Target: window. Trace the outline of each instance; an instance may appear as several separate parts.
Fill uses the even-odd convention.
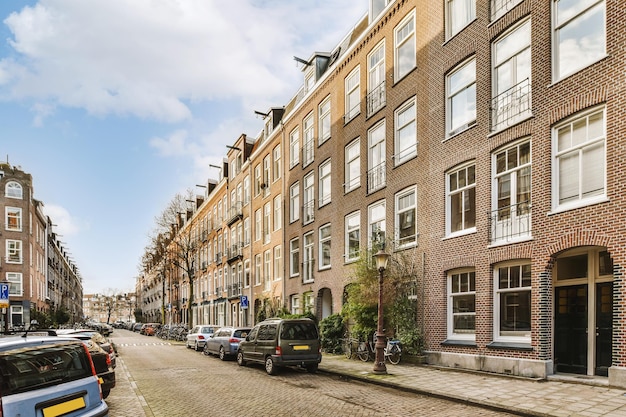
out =
[[[386,145],[385,134],[385,123],[384,120],[368,131],[368,194],[386,186],[386,154],[385,149]]]
[[[274,198],[274,231],[279,230],[282,226],[282,202],[281,195],[279,195]]]
[[[314,242],[313,233],[311,232],[304,235],[303,240],[303,283],[309,283],[313,281],[314,259]]]
[[[471,231],[475,231],[475,219],[476,215],[475,198],[475,165],[472,163],[448,173],[446,182],[447,208],[446,235],[454,234],[458,232]]]
[[[346,262],[354,261],[358,259],[360,254],[360,212],[357,211],[346,216],[345,219],[345,258]]]
[[[295,315],[300,314],[300,299],[299,295],[292,295],[291,298],[291,314]]]
[[[282,248],[279,244],[279,246],[274,247],[274,280],[280,280],[282,277]]]
[[[303,132],[304,136],[303,141],[303,167],[308,165],[313,162],[314,158],[314,146],[315,142],[314,133],[314,120],[312,112],[304,119],[303,124]]]
[[[257,241],[261,239],[262,231],[262,210],[258,208],[255,212],[255,241]]]
[[[368,207],[368,239],[369,245],[385,242],[386,224],[386,202],[383,200]]]
[[[413,158],[417,155],[417,138],[416,115],[416,99],[412,98],[406,103],[401,106],[395,113],[395,148],[394,163],[397,166]]]
[[[271,161],[271,157],[269,154],[264,157],[263,162],[263,175],[262,182],[260,186],[263,189],[265,198],[270,194],[270,177]]]
[[[13,207],[5,207],[6,219],[6,230],[21,231],[22,229],[22,209]]]
[[[303,224],[311,223],[314,219],[314,173],[312,172],[304,177],[303,182]]]
[[[244,204],[248,204],[249,203],[251,199],[250,190],[250,178],[248,175],[244,177],[243,186],[243,198]]]
[[[14,181],[11,181],[6,184],[5,189],[5,195],[7,198],[11,198],[22,199],[23,197],[23,191],[22,186],[18,183]]]
[[[490,218],[490,242],[501,241],[508,241],[513,238],[530,235],[531,181],[531,150],[530,141],[525,140],[509,146],[496,152],[492,155],[493,177],[492,189],[494,194],[492,201],[492,212]]]
[[[385,45],[382,41],[368,56],[368,81],[367,104],[367,116],[369,117],[375,113],[386,104],[385,79]]]
[[[20,240],[12,240],[6,239],[6,263],[15,263],[20,264],[23,262],[22,243]]]
[[[311,91],[314,87],[316,81],[315,78],[315,73],[313,68],[310,69],[310,70],[305,73],[305,80],[304,82],[305,94]]]
[[[360,139],[357,138],[345,147],[345,178],[346,180],[344,186],[346,194],[347,193],[360,186]]]
[[[258,164],[255,166],[254,173],[254,195],[256,196],[260,195],[262,189],[261,185],[263,181],[262,178],[261,170],[261,166],[262,165]]]
[[[505,14],[510,10],[514,8],[518,4],[523,0],[491,0],[491,18],[493,22]]]
[[[554,165],[555,171],[553,181],[555,185],[555,197],[553,201],[553,209],[575,207],[592,203],[605,198],[606,165],[605,146],[606,138],[605,109],[601,107],[570,119],[554,128],[553,133]]]
[[[290,143],[289,147],[290,151],[290,168],[295,167],[299,162],[300,142],[299,135],[299,131],[296,127],[290,134]]]
[[[414,186],[409,189],[403,191],[395,195],[396,212],[395,217],[396,222],[395,239],[398,248],[416,245],[417,241],[416,218],[417,211],[416,204],[416,190]]]
[[[331,267],[331,224],[327,224],[319,228],[319,269],[326,269]]]
[[[263,290],[268,291],[271,289],[271,282],[272,278],[271,271],[271,265],[272,251],[268,250],[264,252],[264,281],[265,285]]]
[[[280,144],[273,149],[273,181],[277,181],[281,176],[282,167],[281,158],[281,149]]]
[[[299,239],[295,238],[290,241],[290,277],[298,276],[299,274],[300,257],[299,254]]]
[[[244,263],[244,287],[248,288],[249,286],[250,288],[250,260],[245,260]]]
[[[462,339],[475,340],[475,318],[476,314],[475,303],[475,271],[461,271],[448,274],[448,338],[453,339]]]
[[[530,46],[531,36],[531,28],[530,19],[526,21],[493,43],[493,78],[494,82],[493,95],[491,106],[492,130],[497,130],[511,126],[530,114],[531,104],[531,50]]]
[[[262,280],[262,272],[261,274],[262,268],[262,263],[261,254],[256,254],[255,257],[255,285],[260,285]]]
[[[606,2],[595,0],[579,0],[561,1],[553,0],[553,10],[555,59],[554,66],[555,70],[554,81],[559,80],[589,65],[605,56],[606,52]]]
[[[392,0],[369,0],[370,4],[369,11],[369,21],[370,23],[379,16],[385,8]]]
[[[9,283],[9,295],[22,296],[23,294],[23,278],[22,273],[8,272],[6,274],[6,279]]]
[[[525,341],[530,342],[531,318],[531,265],[527,264],[502,266],[494,269],[495,281],[494,286],[495,290],[494,301],[494,340],[507,341]]]
[[[249,245],[250,243],[250,219],[251,218],[247,217],[244,219],[243,226],[243,233],[244,245]]]
[[[319,105],[318,109],[319,127],[318,126],[319,134],[319,143],[320,145],[330,138],[331,134],[331,108],[330,95]]]
[[[271,212],[272,206],[270,202],[269,202],[264,205],[263,212],[264,210],[263,217],[263,235],[264,237],[263,242],[266,244],[270,242],[271,232],[270,234],[271,228]]]
[[[299,214],[300,206],[300,189],[299,182],[295,182],[290,188],[290,223],[292,223],[300,218]]]
[[[319,167],[319,205],[320,207],[331,202],[331,163],[330,159],[322,163]]]
[[[476,82],[475,57],[462,64],[446,77],[447,103],[446,114],[447,134],[448,138],[464,130],[472,125],[476,119]]]
[[[314,304],[315,298],[313,294],[313,292],[308,292],[303,294],[304,308],[304,312],[307,313],[314,313]]]
[[[460,31],[476,18],[475,0],[446,0],[446,34],[448,39],[452,37]]]
[[[356,67],[348,76],[345,81],[345,110],[344,123],[347,123],[360,113],[360,102],[361,98],[360,93],[360,67]]]
[[[416,51],[415,28],[415,12],[411,12],[398,26],[395,30],[394,36],[395,40],[395,81],[398,81],[412,70],[416,65]]]

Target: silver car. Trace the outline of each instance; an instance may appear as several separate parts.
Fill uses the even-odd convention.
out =
[[[217,354],[221,360],[225,360],[230,357],[234,357],[236,355],[240,342],[245,339],[252,328],[246,327],[224,327],[216,331],[215,335],[207,341],[203,351],[204,355]]]
[[[220,328],[220,326],[205,324],[200,325],[196,325],[188,332],[186,340],[186,348],[194,348],[197,352],[203,349],[205,345],[207,340],[213,337],[215,331]]]

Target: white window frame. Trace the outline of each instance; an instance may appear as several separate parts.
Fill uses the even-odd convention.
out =
[[[345,110],[344,123],[347,123],[359,115],[361,111],[360,106],[361,102],[360,85],[360,66],[358,66],[345,78]]]
[[[296,128],[290,132],[289,138],[290,162],[289,160],[290,166],[290,170],[299,164],[300,156],[299,158],[300,150],[300,133],[299,128]]]
[[[325,161],[319,166],[319,200],[318,204],[320,208],[321,207],[331,202],[332,182],[332,171],[331,160],[330,158]]]
[[[281,280],[282,278],[282,274],[283,270],[282,265],[282,245],[278,245],[274,247],[273,252],[273,257],[274,265],[273,270],[274,276],[274,280]]]
[[[268,244],[271,239],[271,226],[272,202],[265,202],[263,209],[263,243]]]
[[[271,269],[272,263],[272,250],[266,250],[263,255],[264,257],[263,275],[264,277],[264,291],[270,291],[271,289],[272,273]]]
[[[386,56],[385,41],[383,40],[373,48],[367,57],[368,68],[367,85],[367,116],[370,117],[379,110],[386,104],[386,88],[385,84],[386,78]]]
[[[250,235],[250,218],[246,217],[243,222],[243,232],[244,246],[248,246],[251,242]]]
[[[262,225],[262,209],[257,209],[255,212],[255,239],[253,240],[257,241],[261,240],[263,232]]]
[[[368,193],[371,193],[380,189],[386,186],[386,124],[384,119],[368,130],[368,176],[367,185]]]
[[[8,181],[5,187],[5,198],[23,199],[23,189],[22,185],[15,181]]]
[[[273,150],[273,182],[274,182],[281,178],[282,172],[281,150],[281,146],[277,145]]]
[[[314,221],[315,215],[315,201],[314,197],[315,195],[314,191],[315,187],[315,176],[313,170],[310,173],[304,176],[303,181],[303,201],[302,205],[303,211],[303,216],[302,223],[305,225],[310,223]]]
[[[250,177],[251,176],[247,175],[244,177],[243,186],[243,201],[244,205],[246,205],[251,201],[250,186]]]
[[[254,169],[254,193],[255,197],[260,195],[262,190],[261,185],[262,181],[262,168],[261,164],[257,164]]]
[[[290,297],[291,313],[291,314],[295,315],[300,314],[300,296],[298,295],[293,295]]]
[[[606,109],[603,105],[574,115],[555,126],[552,131],[553,176],[552,207],[553,211],[562,211],[586,206],[607,200],[606,143]],[[560,202],[561,174],[561,167],[566,156],[571,156],[577,154],[578,181],[576,185],[578,198],[564,202]],[[590,168],[602,170],[602,191],[585,197],[582,188],[584,186],[585,174]],[[586,122],[584,129],[585,140],[576,144],[572,144],[567,148],[559,149],[559,133],[565,133],[567,128],[570,132],[569,137],[572,141],[572,130],[576,124]],[[583,166],[585,155],[589,154],[589,149],[602,146],[602,165],[597,161],[588,161],[587,165]],[[602,116],[601,126],[602,132],[594,132],[594,136],[589,139],[589,122],[591,118],[598,115]],[[573,178],[573,174],[567,174],[566,178]]]
[[[394,143],[395,150],[394,161],[394,165],[398,166],[416,157],[417,155],[417,110],[416,97],[413,97],[404,103],[394,112],[394,130],[395,134]]]
[[[300,245],[299,238],[295,238],[290,240],[290,277],[296,277],[300,275]]]
[[[249,288],[251,284],[251,274],[250,261],[251,260],[247,259],[244,262],[244,278],[243,285],[244,283],[244,288]]]
[[[267,154],[263,160],[263,171],[262,184],[261,188],[263,189],[263,194],[265,198],[270,194],[271,170],[271,155]]]
[[[7,283],[9,281],[9,295],[18,296],[23,296],[23,274],[18,272],[7,272],[5,275]]]
[[[524,0],[491,0],[491,5],[490,9],[491,13],[491,18],[492,22],[495,21],[504,15],[509,11],[513,9],[516,5],[522,2]]]
[[[330,95],[319,104],[318,109],[319,127],[318,125],[319,136],[318,141],[320,145],[328,140],[331,136],[332,119],[331,118],[331,99]]]
[[[476,188],[475,161],[472,161],[456,167],[446,173],[446,236],[451,237],[476,232]],[[463,227],[458,230],[452,231],[452,198],[458,194],[462,194],[462,218]],[[473,207],[474,217],[472,226],[465,226],[466,221],[465,216],[466,209],[464,205],[472,196],[472,191],[474,199],[470,203]],[[453,190],[451,187],[452,175],[456,176],[455,186]],[[459,174],[463,172],[465,182],[459,180]],[[473,182],[469,183],[467,181],[473,178]],[[471,193],[468,195],[465,193]]]
[[[493,272],[494,283],[493,288],[494,294],[493,298],[494,316],[493,340],[497,342],[527,343],[531,343],[532,315],[532,293],[531,286],[532,278],[530,261],[516,261],[501,264],[494,267]],[[528,293],[528,316],[530,329],[526,330],[502,332],[500,328],[503,319],[501,316],[501,296],[505,297],[507,294],[511,295],[517,293]],[[499,274],[501,269],[505,269],[510,272],[507,273],[508,279],[508,288],[500,288]],[[520,268],[519,273],[519,285],[515,287],[515,283],[511,278],[511,271],[516,268]],[[526,281],[523,277],[525,271],[528,275]],[[527,285],[524,285],[524,280]]]
[[[8,239],[6,241],[6,253],[5,262],[9,264],[23,264],[23,249],[22,240]]]
[[[344,187],[346,193],[360,187],[360,173],[361,169],[360,156],[360,138],[357,138],[345,146],[345,182]],[[351,174],[351,169],[356,167],[357,175],[353,177]]]
[[[313,111],[307,115],[303,121],[303,145],[302,150],[303,154],[302,161],[302,166],[305,167],[312,163],[314,159],[315,140],[314,129],[315,125]]]
[[[273,223],[274,229],[272,230],[276,231],[282,228],[282,201],[281,196],[280,194],[275,197],[273,201],[274,201]]]
[[[328,223],[319,227],[319,237],[318,241],[319,251],[318,255],[319,257],[319,270],[327,269],[331,269],[331,256],[332,252],[331,250],[332,246],[331,239],[331,225],[332,224]]]
[[[474,20],[476,19],[476,0],[446,0],[446,7],[445,11],[446,19],[446,39],[449,40],[466,27]],[[459,14],[464,16],[459,16],[459,20],[454,18]]]
[[[300,186],[299,182],[295,182],[290,188],[290,202],[289,206],[290,212],[290,224],[300,219]]]
[[[416,46],[415,23],[415,10],[413,10],[398,24],[394,31],[394,42],[395,46],[394,51],[394,83],[398,82],[416,67]]]
[[[314,260],[314,237],[313,232],[309,232],[303,235],[303,256],[302,261],[303,267],[302,282],[306,284],[307,283],[312,283],[314,280],[314,274],[313,276],[315,258]]]
[[[261,285],[262,279],[262,268],[263,270],[262,261],[262,256],[259,252],[258,254],[255,254],[255,280],[254,285],[257,286]]]
[[[346,262],[353,262],[359,259],[360,255],[361,242],[361,238],[360,211],[356,211],[345,216],[345,241],[344,256]],[[356,250],[351,250],[351,234],[356,233],[357,241],[357,246]]]
[[[383,199],[368,206],[368,248],[372,248],[375,237],[377,243],[385,243],[386,237],[386,200]]]
[[[476,58],[472,57],[457,65],[446,77],[446,137],[449,138],[473,126],[476,122],[477,95],[476,92]],[[455,114],[463,108],[462,114],[466,116],[461,120],[454,120]],[[473,97],[473,103],[469,100]],[[459,82],[455,82],[458,77]],[[473,69],[473,77],[471,76]]]
[[[418,245],[417,244],[417,190],[416,186],[412,186],[401,191],[395,195],[395,235],[394,239],[396,243],[396,248],[401,249]],[[412,211],[412,221],[414,232],[412,236],[405,237],[401,237],[401,231],[402,219],[405,216],[411,216]],[[402,208],[400,208],[400,203],[404,201],[407,197],[411,198],[412,195],[412,204]]]
[[[11,207],[7,206],[5,209],[5,230],[10,231],[22,231],[22,208],[15,207]],[[15,227],[12,226],[12,223],[14,223]]]
[[[476,325],[476,293],[475,286],[476,278],[474,269],[462,269],[449,272],[447,278],[447,337],[452,340],[475,341]],[[472,317],[474,321],[474,330],[464,329],[456,331],[455,326],[455,318]],[[471,302],[462,303],[461,300],[468,300],[474,298]],[[455,305],[455,299],[459,301]]]
[[[574,9],[559,11],[559,0],[552,0],[553,52],[553,83],[561,80],[593,64],[606,56],[606,42],[607,38],[606,19],[606,0],[579,0]],[[569,28],[584,28],[585,32],[583,38],[574,38],[577,50],[568,50],[564,54],[561,39],[562,33]],[[593,43],[588,41],[594,38],[586,31],[589,29],[602,31],[602,51],[588,48]],[[568,45],[572,45],[572,36],[566,39]],[[569,60],[569,68],[564,64],[565,59]],[[589,17],[597,19],[589,22]],[[595,17],[594,13],[601,13]]]

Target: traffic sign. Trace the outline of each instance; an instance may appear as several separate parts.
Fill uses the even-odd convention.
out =
[[[240,299],[241,308],[243,309],[247,309],[248,307],[248,298],[246,295],[242,295]]]
[[[7,283],[0,283],[0,308],[8,308],[9,306],[9,284]]]

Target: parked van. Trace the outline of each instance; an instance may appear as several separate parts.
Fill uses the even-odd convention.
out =
[[[237,354],[237,363],[242,367],[248,362],[264,363],[266,372],[271,375],[276,375],[279,366],[300,366],[305,368],[308,372],[315,373],[322,358],[319,332],[316,323],[312,320],[307,318],[297,319],[288,319],[272,318],[259,323],[251,330],[246,339],[240,342]]]

